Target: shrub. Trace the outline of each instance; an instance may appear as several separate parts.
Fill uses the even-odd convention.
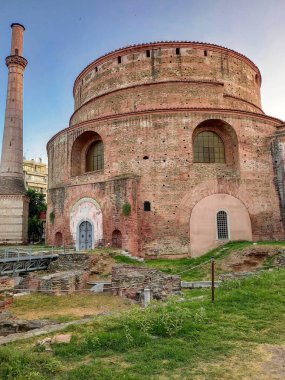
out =
[[[55,218],[55,214],[54,211],[51,211],[49,215],[49,220],[50,218],[51,223],[54,223]]]
[[[124,216],[129,216],[131,213],[131,206],[129,202],[127,202],[123,205],[122,210]]]

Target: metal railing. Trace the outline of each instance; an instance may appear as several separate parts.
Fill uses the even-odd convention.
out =
[[[0,262],[13,261],[30,260],[39,258],[44,257],[49,257],[64,253],[74,253],[75,251],[74,247],[66,246],[61,247],[51,247],[47,248],[37,249],[33,247],[25,248],[20,247],[14,248],[4,248],[0,249]]]

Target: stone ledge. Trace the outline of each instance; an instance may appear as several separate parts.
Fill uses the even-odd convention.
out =
[[[212,286],[212,282],[210,281],[195,281],[191,282],[181,281],[181,287],[184,288],[194,289],[199,288],[209,288]],[[215,288],[219,287],[222,283],[222,281],[215,281],[214,284]]]

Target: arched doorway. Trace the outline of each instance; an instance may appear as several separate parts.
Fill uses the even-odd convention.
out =
[[[92,249],[92,226],[90,222],[88,221],[83,221],[79,226],[79,250],[88,250]]]
[[[112,234],[112,246],[119,248],[122,248],[122,235],[120,231],[118,230],[114,230]]]

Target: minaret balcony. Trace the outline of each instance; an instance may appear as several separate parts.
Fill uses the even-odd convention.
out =
[[[11,55],[7,57],[6,58],[6,63],[7,67],[8,67],[13,64],[15,65],[19,65],[23,67],[24,69],[27,65],[28,61],[24,57],[17,55]]]

